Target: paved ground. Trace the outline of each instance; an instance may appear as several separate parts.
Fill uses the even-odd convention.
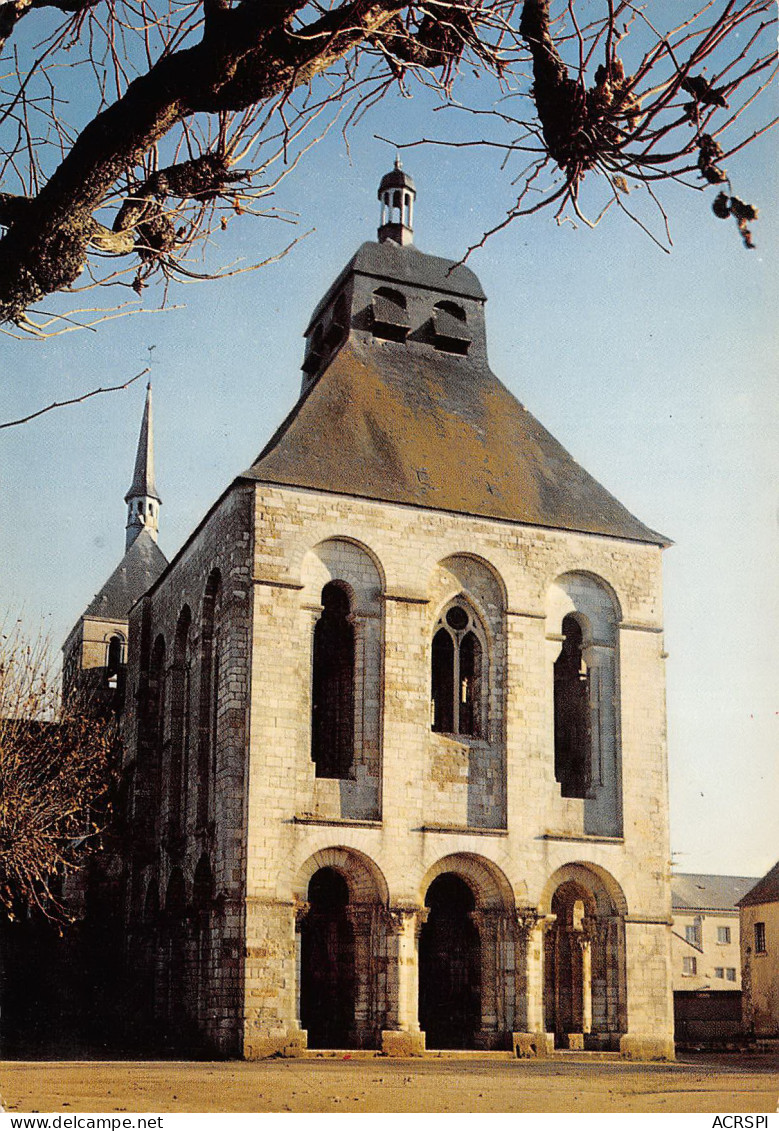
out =
[[[779,1067],[775,1056],[716,1056],[691,1056],[669,1065],[586,1061],[581,1056],[543,1061],[466,1059],[448,1060],[274,1060],[258,1062],[0,1062],[0,1091],[10,1112],[176,1112],[209,1111],[248,1112],[655,1112],[768,1113],[776,1111],[779,1098]]]

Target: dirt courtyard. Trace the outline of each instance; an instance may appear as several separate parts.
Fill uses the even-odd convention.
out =
[[[691,1055],[671,1064],[645,1064],[616,1061],[591,1061],[572,1055],[542,1061],[478,1058],[407,1060],[367,1059],[304,1059],[252,1062],[116,1062],[100,1061],[0,1062],[0,1092],[8,1112],[290,1112],[311,1113],[334,1112],[622,1112],[775,1113],[779,1096],[779,1068],[775,1056],[722,1054],[718,1056]]]

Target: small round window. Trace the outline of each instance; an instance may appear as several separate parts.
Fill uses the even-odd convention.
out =
[[[460,606],[453,606],[446,614],[446,620],[448,625],[456,631],[461,631],[467,626],[469,619],[465,610]]]

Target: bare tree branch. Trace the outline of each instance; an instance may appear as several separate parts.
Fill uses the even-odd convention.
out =
[[[0,423],[0,429],[7,428],[27,423],[55,409],[83,402],[97,395],[126,389],[150,371],[148,367],[130,379],[122,384],[94,389],[80,396],[53,403],[43,408],[15,420]]]
[[[515,154],[538,153],[541,164],[505,217],[509,222],[550,207],[555,218],[586,221],[580,194],[585,181],[601,188],[597,216],[613,197],[613,177],[657,190],[665,181],[705,188],[731,182],[722,162],[769,127],[754,108],[776,73],[775,0],[700,0],[669,25],[661,26],[645,6],[624,0],[162,0],[154,7],[131,0],[6,0],[0,6],[0,40],[43,5],[62,11],[62,23],[31,60],[14,59],[0,76],[0,285],[0,322],[21,324],[46,294],[80,288],[84,271],[92,286],[110,282],[116,274],[105,262],[120,256],[133,264],[135,290],[193,273],[186,256],[236,216],[277,218],[268,203],[282,180],[346,107],[343,130],[354,129],[369,110],[377,114],[392,87],[408,95],[414,82],[437,91],[444,106],[485,115],[491,129],[471,140],[431,139],[451,147],[481,145],[502,152],[506,170]],[[65,120],[68,61],[80,66],[93,84],[94,114],[73,125]],[[469,71],[492,81],[480,107],[462,104],[456,93]],[[661,204],[662,231],[651,235],[670,246]],[[526,117],[506,112],[520,98]],[[661,198],[646,194],[649,209]],[[630,210],[640,228],[648,222]]]

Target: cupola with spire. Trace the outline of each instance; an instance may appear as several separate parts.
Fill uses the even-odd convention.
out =
[[[156,543],[158,535],[159,511],[161,500],[157,492],[154,477],[152,401],[151,382],[147,386],[146,400],[136,456],[133,480],[125,498],[128,508],[125,550],[129,549],[140,533],[146,529]]]
[[[401,246],[413,245],[413,211],[416,192],[413,180],[403,169],[400,157],[396,156],[394,168],[382,178],[378,191],[378,198],[381,203],[381,220],[378,233],[380,243],[389,240]]]

